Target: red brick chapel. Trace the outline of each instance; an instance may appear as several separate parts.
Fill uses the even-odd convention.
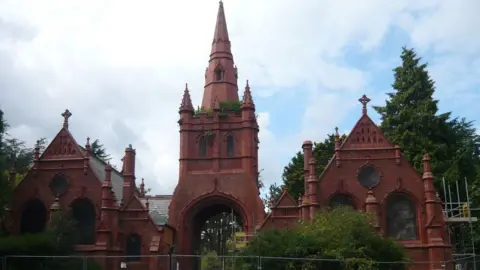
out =
[[[122,261],[127,260],[128,269],[168,269],[168,262],[164,258],[150,255],[166,255],[174,248],[177,255],[192,255],[199,243],[200,226],[214,214],[231,210],[242,219],[243,229],[247,235],[269,228],[284,228],[295,225],[299,220],[307,221],[312,219],[318,210],[337,205],[347,205],[357,209],[373,213],[377,218],[375,224],[379,234],[394,238],[404,244],[412,261],[435,261],[429,264],[415,265],[414,269],[443,269],[440,262],[451,258],[451,248],[446,236],[446,225],[443,215],[442,203],[436,194],[430,169],[430,157],[425,154],[423,175],[416,171],[404,158],[399,147],[391,144],[367,114],[367,105],[370,100],[365,95],[359,99],[363,107],[358,121],[345,141],[341,145],[337,131],[335,153],[322,175],[315,175],[315,161],[312,155],[312,142],[306,140],[302,146],[304,154],[305,193],[297,202],[285,190],[278,201],[270,206],[271,210],[267,215],[257,187],[258,167],[259,132],[251,90],[247,81],[240,101],[237,82],[238,74],[234,61],[222,2],[220,2],[208,66],[205,72],[205,83],[200,111],[194,110],[188,87],[185,88],[179,111],[180,146],[179,179],[173,195],[146,196],[143,181],[138,185],[135,170],[136,151],[131,145],[126,148],[121,171],[89,154],[89,138],[81,146],[69,130],[69,119],[72,115],[67,109],[62,115],[64,120],[59,132],[42,154],[36,147],[34,166],[14,191],[14,197],[7,210],[8,217],[6,226],[12,233],[39,232],[44,229],[52,213],[70,209],[78,222],[80,240],[77,246],[78,253],[89,255],[145,255],[141,258],[97,259],[109,269],[119,269]],[[190,261],[179,261],[180,269],[190,269]],[[237,109],[226,106],[239,104]],[[15,171],[10,176],[15,180]]]

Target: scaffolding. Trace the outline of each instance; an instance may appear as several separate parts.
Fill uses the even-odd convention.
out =
[[[446,222],[448,226],[448,233],[449,241],[452,245],[452,258],[456,263],[455,269],[467,270],[472,269],[476,270],[475,245],[475,241],[473,231],[473,224],[478,221],[477,217],[472,217],[472,211],[478,211],[480,208],[473,208],[470,199],[467,180],[464,180],[464,185],[461,189],[457,180],[455,183],[454,192],[452,192],[451,183],[447,183],[443,177],[442,181],[444,198],[444,213]]]

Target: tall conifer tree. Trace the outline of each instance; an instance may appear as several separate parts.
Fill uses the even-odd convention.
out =
[[[10,198],[11,188],[8,181],[8,174],[3,173],[8,167],[6,162],[6,158],[3,144],[4,140],[4,136],[6,131],[7,126],[8,126],[3,117],[3,113],[0,109],[0,236],[2,233],[2,227],[3,229],[2,223],[4,211],[4,207],[8,202]]]
[[[435,90],[435,83],[430,77],[428,72],[426,63],[421,63],[421,58],[417,56],[413,49],[408,49],[404,47],[401,54],[402,63],[394,69],[394,82],[392,86],[395,92],[387,93],[389,98],[386,102],[385,106],[377,106],[373,108],[381,115],[382,122],[380,126],[385,135],[394,143],[400,145],[405,156],[414,166],[417,170],[422,171],[422,157],[426,151],[433,157],[432,168],[436,176],[442,175],[446,169],[445,164],[451,161],[447,154],[449,146],[453,137],[452,131],[449,128],[449,123],[450,113],[438,114],[438,101],[433,98]]]
[[[477,173],[475,168],[479,162],[479,152],[480,140],[472,123],[462,119],[450,119],[451,112],[438,114],[438,101],[433,98],[435,90],[435,83],[429,76],[426,63],[421,63],[421,58],[417,56],[413,49],[402,48],[401,58],[402,63],[394,69],[393,93],[387,93],[389,98],[384,106],[373,107],[380,114],[382,122],[380,126],[385,135],[394,143],[400,145],[405,156],[414,166],[417,170],[422,171],[422,156],[427,151],[432,157],[432,169],[436,178],[436,187],[441,194],[443,190],[440,183],[442,176],[449,182],[462,181],[466,178],[473,182]]]

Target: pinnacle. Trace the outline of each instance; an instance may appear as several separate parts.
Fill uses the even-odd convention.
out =
[[[181,111],[179,112],[186,111],[193,111],[193,107],[191,99],[188,88],[188,84],[186,84],[182,100],[179,110]]]
[[[251,93],[249,84],[248,80],[247,80],[242,101],[242,106],[250,106],[254,107],[255,106],[253,100]]]

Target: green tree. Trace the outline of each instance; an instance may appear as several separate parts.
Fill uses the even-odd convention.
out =
[[[305,192],[304,187],[304,158],[303,153],[299,151],[291,160],[288,165],[284,167],[282,178],[283,185],[295,199],[298,199],[300,195]],[[321,175],[325,169],[335,152],[335,138],[334,134],[329,134],[326,139],[322,142],[315,142],[312,151],[314,156],[316,160],[317,175]],[[342,135],[340,138],[340,144],[346,139],[346,135]]]
[[[20,140],[16,138],[8,137],[4,143],[4,150],[6,161],[10,166],[10,167],[15,166],[17,173],[21,174],[25,174],[30,169],[33,164],[35,149],[33,148],[27,147],[25,142]],[[37,143],[41,153],[45,150],[47,142],[46,138],[41,138]]]
[[[319,213],[313,222],[300,223],[297,227],[285,230],[272,230],[259,233],[240,254],[247,257],[254,256],[270,257],[261,260],[263,269],[267,270],[288,269],[385,269],[393,270],[398,269],[405,269],[406,265],[402,263],[406,258],[403,247],[392,239],[384,238],[377,234],[370,222],[370,215],[347,208],[337,208],[330,211],[326,211]],[[380,264],[376,262],[398,262],[395,264]],[[297,260],[284,258],[302,258]],[[243,261],[244,265],[251,263]]]
[[[472,124],[464,119],[450,119],[451,112],[438,114],[438,101],[433,98],[435,90],[435,82],[430,78],[427,68],[427,63],[421,63],[421,59],[413,49],[408,49],[404,47],[401,54],[402,63],[394,69],[394,75],[393,92],[387,93],[388,97],[385,106],[375,106],[374,108],[381,116],[381,129],[389,140],[400,146],[405,157],[418,171],[422,171],[422,158],[426,151],[432,156],[432,169],[436,179],[435,183],[438,191],[443,192],[440,180],[444,177],[448,181],[453,182],[458,180],[463,182],[466,177],[473,180],[476,176],[476,167],[479,163],[479,154],[480,140]]]
[[[110,154],[108,154],[103,144],[100,143],[99,139],[97,139],[91,144],[90,149],[90,153],[100,159],[106,162],[107,162],[111,160],[111,158]]]
[[[15,166],[16,174],[16,179],[14,185],[16,186],[25,176],[30,169],[32,167],[35,153],[35,149],[33,148],[27,147],[25,142],[13,137],[9,136],[6,132],[7,128],[3,128],[4,134],[0,137],[3,138],[2,145],[1,153],[2,159],[2,164],[0,169],[0,173],[7,179],[9,179],[9,173],[11,168]],[[41,154],[46,149],[47,143],[46,138],[40,138],[36,144],[39,148]],[[7,127],[6,122],[7,121],[3,121],[3,124]]]
[[[440,131],[447,131],[450,113],[446,113],[437,115],[438,111],[437,100],[433,99],[433,95],[435,90],[434,82],[430,77],[428,72],[426,63],[420,64],[421,58],[417,56],[413,49],[408,49],[404,47],[401,54],[402,64],[394,69],[394,82],[392,86],[395,92],[387,93],[389,98],[386,102],[385,106],[374,106],[374,108],[381,116],[381,123],[380,127],[388,139],[401,147],[404,155],[407,159],[417,170],[422,171],[422,159],[425,152],[428,152],[433,157],[432,166],[434,173],[438,173],[441,167],[439,163],[443,161],[437,157],[446,156],[447,144],[451,139],[443,135],[451,135],[450,132],[441,134]]]
[[[283,190],[282,186],[279,186],[275,183],[274,183],[269,186],[269,190],[267,191],[265,195],[262,199],[264,203],[264,204],[269,210],[270,203],[272,200],[276,203],[277,202],[281,195]]]
[[[11,188],[8,180],[8,176],[3,173],[8,167],[6,159],[4,143],[4,139],[6,131],[8,125],[5,120],[3,111],[0,110],[0,221],[3,225],[2,219],[3,220],[5,205],[9,202],[11,194]],[[0,226],[0,235],[2,232],[2,226]]]

